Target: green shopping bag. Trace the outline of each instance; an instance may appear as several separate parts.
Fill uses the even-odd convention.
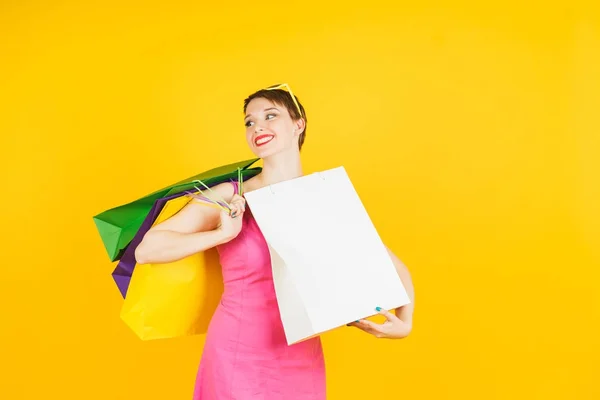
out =
[[[111,261],[115,261],[120,259],[124,251],[133,238],[151,209],[155,201],[161,198],[193,189],[198,183],[194,181],[200,181],[209,186],[232,180],[238,180],[238,169],[241,169],[241,174],[243,181],[261,172],[261,167],[248,168],[259,159],[256,158],[214,168],[166,187],[137,200],[105,211],[93,217],[96,226]]]

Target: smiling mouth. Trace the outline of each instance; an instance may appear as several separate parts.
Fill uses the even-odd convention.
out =
[[[270,142],[274,137],[273,135],[260,135],[255,138],[254,142],[257,147],[264,145]]]

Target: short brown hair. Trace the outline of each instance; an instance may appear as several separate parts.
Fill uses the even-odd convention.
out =
[[[300,150],[305,140],[306,132],[307,119],[305,110],[297,96],[294,96],[300,108],[302,115],[299,115],[297,108],[292,98],[290,93],[282,89],[262,89],[248,96],[244,101],[243,111],[246,112],[248,104],[254,99],[259,98],[263,98],[270,101],[275,104],[282,106],[286,108],[293,121],[296,121],[300,119],[304,119],[304,131],[300,134],[298,144]]]

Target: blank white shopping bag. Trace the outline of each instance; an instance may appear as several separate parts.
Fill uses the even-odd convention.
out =
[[[269,246],[276,294],[288,344],[292,344],[341,326],[358,319],[374,315],[377,305],[386,309],[397,308],[410,302],[392,261],[343,167],[340,167],[286,181],[246,193],[247,202]]]

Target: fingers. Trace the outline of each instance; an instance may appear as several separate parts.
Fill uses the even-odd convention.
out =
[[[380,307],[376,307],[375,309],[379,315],[381,315],[385,317],[387,321],[382,324],[379,324],[366,319],[361,319],[347,325],[353,326],[358,328],[379,338],[387,337],[387,335],[391,325],[398,320],[397,316],[386,310]]]
[[[235,205],[231,205],[230,217],[235,218],[243,213],[243,211],[240,207]]]
[[[388,321],[392,322],[399,318],[394,314],[392,313],[387,310],[383,309],[380,307],[376,307],[376,312],[377,310],[378,314],[383,315]]]
[[[366,328],[372,331],[380,333],[384,333],[384,330],[382,325],[373,322],[365,319],[361,319],[363,320],[359,320],[359,326],[362,327]]]
[[[406,324],[394,314],[380,307],[376,307],[377,313],[385,317],[386,321],[381,324],[365,319],[361,319],[347,325],[349,326],[353,326],[378,338],[401,338],[407,336],[412,326]]]
[[[246,202],[244,198],[238,195],[234,195],[230,203],[233,204],[235,204],[245,208],[245,206]]]
[[[378,338],[382,338],[385,337],[385,334],[377,324],[373,324],[373,323],[367,320],[359,320],[359,322],[354,322],[350,324],[347,325],[352,326],[353,326]]]
[[[242,196],[234,195],[230,204],[231,212],[230,214],[232,218],[234,218],[242,214],[245,210],[245,200]]]
[[[239,194],[234,194],[231,200],[231,203],[235,203],[240,202],[245,204],[245,198],[241,196],[237,195]]]

